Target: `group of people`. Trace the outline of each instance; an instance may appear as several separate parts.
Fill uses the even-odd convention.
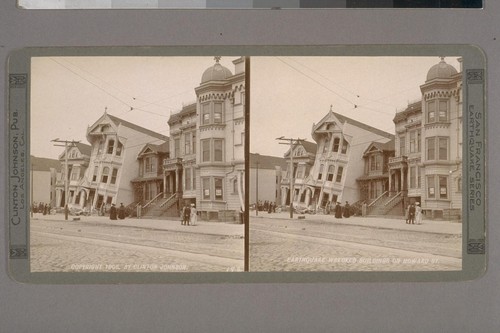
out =
[[[191,225],[193,226],[197,224],[197,211],[194,203],[189,204],[191,205],[185,204],[181,211],[181,225]]]
[[[265,211],[269,213],[275,213],[276,211],[277,206],[275,202],[265,200],[264,202],[263,202],[259,200],[256,204],[256,209],[259,211]]]
[[[44,215],[50,214],[51,209],[51,205],[50,204],[41,202],[39,203],[34,202],[32,208],[32,212],[35,213],[41,213]]]
[[[329,202],[327,204],[325,210],[327,214],[334,215],[336,219],[337,218],[349,218],[351,215],[351,207],[348,201],[347,200],[344,206],[342,206],[340,202],[336,202],[335,205],[333,203]]]
[[[117,209],[115,205],[116,204],[112,204],[110,210],[109,209],[109,214],[110,220],[124,219],[125,219],[126,214],[126,210],[123,204],[124,203],[121,203],[119,208]]]
[[[406,223],[407,224],[415,224],[419,225],[422,224],[422,209],[419,202],[414,203],[416,204],[411,204],[407,207],[405,215]]]

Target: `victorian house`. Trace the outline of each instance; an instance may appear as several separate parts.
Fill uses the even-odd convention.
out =
[[[70,176],[70,195],[68,202],[70,207],[80,208],[85,210],[92,211],[115,204],[123,203],[127,205],[135,203],[133,182],[139,176],[145,179],[141,198],[153,195],[158,187],[162,187],[161,182],[158,186],[156,177],[150,184],[150,178],[160,166],[144,165],[139,162],[146,160],[153,164],[153,158],[149,159],[151,149],[164,153],[163,145],[168,141],[168,137],[136,125],[111,115],[105,112],[96,122],[87,128],[87,139],[91,145],[87,148],[88,153],[79,157],[79,152],[74,153],[79,162],[72,164]],[[72,161],[72,155],[75,148],[68,149],[69,161]],[[61,205],[64,200],[59,200],[57,204]]]
[[[312,136],[318,145],[312,164],[312,155],[308,155],[304,161],[298,160],[298,164],[294,163],[292,172],[293,194],[293,202],[295,207],[305,207],[315,210],[321,210],[336,202],[348,202],[352,204],[360,201],[360,189],[357,179],[365,174],[364,155],[370,145],[374,143],[385,144],[394,139],[393,135],[334,112],[330,110],[319,123],[312,126]],[[288,176],[284,181],[283,185],[289,184],[290,180]],[[294,155],[293,160],[296,161],[296,153],[292,151]],[[286,156],[290,155],[289,151]]]
[[[60,154],[59,159],[61,167],[60,168],[61,172],[59,173],[55,182],[55,207],[64,207],[67,202],[70,207],[73,205],[79,205],[81,200],[79,189],[79,185],[84,175],[88,170],[92,146],[85,144],[76,142],[68,145],[64,152]],[[68,193],[66,193],[66,182],[68,182]]]
[[[405,110],[397,113],[394,119],[396,133],[395,156],[389,160],[390,184],[391,195],[399,195],[403,197],[405,206],[411,203],[419,202],[426,216],[432,218],[445,218],[449,219],[460,218],[462,205],[462,101],[462,73],[457,71],[453,66],[448,64],[442,57],[440,62],[429,69],[425,83],[420,86],[422,99],[409,105]]]
[[[244,115],[245,95],[244,84],[245,80],[244,59],[240,58],[233,61],[235,68],[234,74],[227,68],[221,65],[217,56],[216,63],[202,73],[200,86],[194,88],[197,98],[196,103],[184,106],[180,112],[171,115],[168,123],[170,128],[170,157],[163,162],[166,198],[175,194],[178,208],[186,204],[195,204],[202,219],[224,221],[239,220],[239,213],[244,207],[244,186],[245,154],[244,150],[245,124]]]

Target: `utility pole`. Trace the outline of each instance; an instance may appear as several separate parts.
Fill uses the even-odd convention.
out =
[[[259,205],[258,204],[259,198],[258,200],[258,195],[259,189],[258,191],[259,179],[259,159],[260,155],[259,154],[255,154],[256,158],[256,207],[255,205],[256,211],[256,216],[258,216]]]
[[[294,192],[294,180],[295,174],[294,176],[293,159],[293,147],[303,141],[305,140],[303,139],[285,138],[284,136],[280,136],[282,137],[276,138],[276,140],[280,141],[279,144],[285,144],[290,146],[290,218],[293,218],[293,212],[294,206],[293,208]]]
[[[61,140],[59,138],[51,140],[51,142],[60,143],[64,143],[64,145],[58,144],[53,145],[56,146],[65,147],[65,180],[64,178],[65,186],[65,200],[64,204],[65,220],[68,220],[69,208],[68,209],[69,191],[69,184],[68,163],[68,144],[71,144],[71,146],[74,146],[75,144],[80,142],[81,141],[69,140]]]

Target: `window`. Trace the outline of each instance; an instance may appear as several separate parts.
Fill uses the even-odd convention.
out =
[[[233,179],[232,183],[233,187],[232,185],[233,194],[237,194],[238,192],[238,183],[237,179]]]
[[[221,139],[214,139],[214,161],[218,162],[222,162],[223,160],[223,140]]]
[[[222,103],[215,103],[214,106],[214,123],[222,123]]]
[[[342,180],[343,168],[344,167],[340,166],[339,165],[337,173],[336,182],[340,183]]]
[[[202,124],[209,124],[210,122],[210,104],[208,103],[202,105]]]
[[[78,173],[79,169],[77,168],[76,168],[72,170],[71,176],[71,180],[77,180],[78,178]]]
[[[444,137],[432,137],[426,139],[427,147],[427,160],[448,160],[448,138]]]
[[[435,160],[435,138],[427,138],[426,143],[427,141],[427,160]]]
[[[326,136],[324,143],[323,149],[323,153],[329,152],[328,151],[330,143],[330,139],[329,136]]]
[[[109,206],[110,205],[112,204],[112,197],[108,196],[106,202]]]
[[[333,181],[334,171],[335,168],[334,165],[330,165],[328,168],[327,180],[329,181]]]
[[[411,131],[409,135],[410,137],[410,153],[413,153],[417,151],[416,148],[416,131]]]
[[[108,142],[107,154],[113,154],[114,149],[114,145],[115,141],[111,139]]]
[[[103,170],[101,179],[101,183],[107,183],[108,181],[109,169],[108,167],[104,167]]]
[[[153,157],[146,157],[144,161],[145,171],[145,173],[152,172],[154,171],[154,161]]]
[[[192,153],[195,154],[196,152],[196,132],[192,132]]]
[[[241,92],[241,104],[245,105],[245,92]]]
[[[448,142],[447,138],[440,138],[438,139],[439,145],[439,160],[448,160]]]
[[[185,133],[184,141],[185,145],[185,152],[184,152],[187,156],[187,154],[191,154],[191,133]]]
[[[210,178],[206,177],[204,178],[202,178],[202,190],[203,196],[202,196],[204,200],[209,200],[210,198]]]
[[[98,150],[98,154],[102,154],[102,153],[104,149],[104,142],[102,139],[99,143]]]
[[[421,151],[420,146],[421,134],[420,130],[414,130],[416,131],[411,131],[409,135],[410,135],[410,153],[420,152]]]
[[[321,180],[322,178],[324,166],[325,165],[321,164],[320,167],[318,175],[318,180]]]
[[[447,101],[439,101],[438,119],[442,122],[446,122],[448,119],[448,105]]]
[[[417,166],[416,170],[417,174],[417,188],[421,188],[421,178],[420,167]]]
[[[449,177],[443,176],[439,176],[439,198],[442,199],[447,199],[448,197],[448,191],[447,178]]]
[[[379,155],[371,155],[370,160],[370,170],[373,171],[380,170],[381,168],[381,156]]]
[[[215,200],[223,200],[223,179],[221,178],[214,178],[215,197]]]
[[[180,158],[180,140],[181,139],[178,138],[174,139],[174,157],[178,158],[179,156]]]
[[[462,191],[462,177],[458,177],[457,180],[457,192],[461,193]]]
[[[210,140],[203,140],[201,141],[202,147],[202,162],[209,162],[210,160]]]
[[[427,194],[428,198],[435,198],[435,183],[434,176],[428,176],[427,179],[427,190],[428,190]]]
[[[123,147],[122,143],[119,140],[117,143],[116,154],[116,156],[121,156],[121,154]]]
[[[303,165],[299,165],[297,168],[296,178],[300,179],[304,178],[304,176],[305,166]]]
[[[118,171],[118,169],[114,168],[113,169],[111,177],[111,182],[109,183],[114,184],[116,183],[116,181]]]
[[[410,168],[410,188],[415,188],[416,186],[416,168],[417,167],[413,166],[411,167]]]
[[[406,140],[405,136],[400,136],[400,156],[402,156],[406,155]]]
[[[432,123],[436,121],[436,108],[435,101],[431,101],[427,103],[427,123]]]
[[[95,166],[94,169],[93,178],[92,176],[92,181],[95,182],[97,180],[98,166]]]
[[[340,138],[334,138],[332,151],[334,152],[338,152],[340,143]]]
[[[341,152],[342,154],[346,154],[348,147],[348,142],[344,139],[342,144],[342,148]]]
[[[185,190],[191,190],[192,176],[191,171],[192,173],[192,169],[190,168],[185,168],[184,175],[185,180],[184,183]]]

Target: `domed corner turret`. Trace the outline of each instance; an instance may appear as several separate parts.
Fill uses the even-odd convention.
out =
[[[233,75],[231,71],[227,68],[223,66],[219,63],[221,56],[216,56],[218,57],[214,57],[216,63],[212,66],[205,70],[202,76],[201,83],[202,84],[212,81],[220,81],[225,80]]]
[[[454,66],[450,65],[445,62],[444,57],[441,57],[441,61],[437,64],[435,65],[430,68],[427,74],[426,82],[436,79],[448,79],[452,77],[454,75],[458,73]]]

